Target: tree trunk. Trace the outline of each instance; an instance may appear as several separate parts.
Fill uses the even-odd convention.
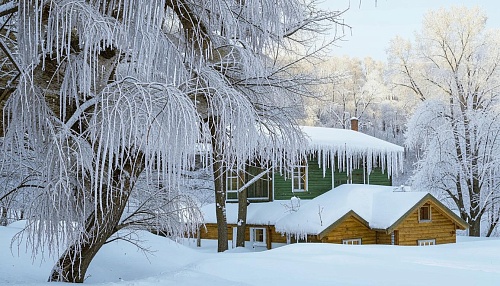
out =
[[[486,237],[490,237],[493,233],[493,232],[496,228],[499,222],[500,218],[500,217],[498,217],[492,221],[490,221],[486,236]]]
[[[228,248],[228,232],[227,225],[225,199],[226,199],[225,182],[225,175],[223,169],[222,171],[223,166],[222,162],[218,160],[215,160],[214,167],[214,178],[215,194],[216,212],[216,216],[218,232],[218,252],[225,252]]]
[[[111,186],[103,186],[103,193],[100,197],[104,198],[102,204],[98,203],[96,208],[92,214],[86,219],[86,223],[85,231],[81,233],[79,240],[69,247],[59,259],[53,269],[48,281],[51,282],[60,282],[83,283],[87,269],[94,257],[107,240],[111,236],[118,231],[117,227],[127,203],[136,179],[144,168],[143,158],[142,154],[134,157],[136,160],[129,159],[125,166],[117,167],[113,173],[113,180]]]
[[[480,190],[477,181],[477,179],[473,179],[472,186],[469,186],[470,206],[470,216],[471,218],[469,222],[469,236],[476,237],[481,237],[481,225],[482,215],[480,199]]]
[[[476,219],[477,220],[471,220],[467,223],[469,223],[469,230],[468,232],[469,236],[474,237],[480,237],[481,233],[481,227],[480,220]]]
[[[8,213],[8,209],[5,207],[1,207],[0,224],[0,226],[7,226],[8,222],[7,213]]]
[[[201,247],[201,227],[200,225],[197,229],[197,234],[196,245],[197,247]]]
[[[247,195],[247,188],[245,188],[245,189],[238,193],[238,217],[237,232],[237,236],[236,247],[244,247],[245,245],[245,232],[246,228],[247,208],[248,204]]]
[[[225,252],[228,248],[228,231],[226,215],[226,185],[225,178],[226,178],[221,147],[219,147],[220,142],[218,139],[218,135],[216,131],[217,118],[212,118],[212,117],[208,119],[209,121],[209,126],[211,134],[213,169],[214,184],[215,190],[216,215],[218,234],[218,252]]]
[[[48,281],[51,282],[60,282],[83,283],[85,278],[86,272],[91,262],[99,250],[110,236],[115,233],[116,226],[121,214],[117,214],[124,208],[121,206],[116,206],[113,208],[106,207],[95,211],[98,213],[99,218],[96,218],[93,213],[87,220],[87,226],[86,231],[82,236],[83,240],[71,245],[59,259],[53,269]],[[127,203],[121,203],[123,206]],[[120,200],[125,202],[127,200]]]

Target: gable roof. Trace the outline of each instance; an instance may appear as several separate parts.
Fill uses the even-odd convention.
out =
[[[408,187],[403,188],[399,187],[356,184],[343,184],[311,200],[301,200],[299,209],[291,211],[291,200],[279,200],[271,202],[251,203],[247,209],[247,225],[274,225],[277,232],[293,234],[298,236],[311,235],[317,235],[321,238],[344,220],[352,216],[370,229],[381,230],[390,233],[409,215],[426,202],[430,201],[446,216],[453,221],[460,230],[468,227],[467,223],[427,192],[411,192]],[[238,219],[238,203],[227,203],[226,208],[227,224],[237,224]],[[210,204],[202,208],[205,223],[216,223],[215,204]]]
[[[313,199],[306,205],[302,207],[296,212],[278,221],[276,225],[276,230],[283,233],[318,234],[322,233],[325,229],[351,211],[352,211],[368,222],[369,228],[384,229],[392,225],[404,214],[427,194],[423,192],[392,192],[398,187],[393,187],[373,185],[345,184],[333,189]]]
[[[368,228],[369,228],[369,222],[365,220],[355,212],[351,210],[341,217],[341,218],[334,222],[319,233],[319,238],[321,239],[327,234],[337,227],[339,225],[349,218],[352,217],[356,219],[359,222]]]
[[[433,207],[437,207],[443,215],[453,221],[459,229],[464,230],[468,228],[467,222],[465,221],[455,213],[452,211],[433,196],[428,192],[427,195],[422,198],[414,207],[410,209],[399,219],[396,222],[386,229],[386,233],[391,233],[407,216],[417,210],[421,206],[425,203],[429,201],[433,203]]]
[[[465,222],[438,201],[430,194],[426,192],[419,192],[403,191],[398,187],[350,184],[345,184],[313,199],[297,211],[277,221],[275,226],[277,232],[304,235],[309,234],[323,236],[337,224],[350,215],[354,216],[362,223],[373,229],[389,231],[397,227],[409,214],[426,201],[431,200],[451,219],[462,229],[467,227]]]

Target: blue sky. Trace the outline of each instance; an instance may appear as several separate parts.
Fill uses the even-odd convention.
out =
[[[487,26],[490,28],[500,28],[500,0],[360,0],[324,0],[319,6],[333,10],[343,10],[349,8],[343,17],[346,23],[352,27],[352,31],[346,31],[345,41],[338,43],[341,47],[333,48],[332,54],[340,56],[345,55],[361,58],[368,56],[378,60],[386,61],[386,50],[389,44],[389,41],[397,35],[407,38],[413,38],[413,32],[420,30],[423,15],[429,10],[433,10],[443,7],[450,7],[454,5],[478,6],[486,11],[488,18]]]

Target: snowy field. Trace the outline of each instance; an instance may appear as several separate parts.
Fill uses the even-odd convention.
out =
[[[460,237],[457,244],[423,247],[371,246],[350,246],[326,244],[294,244],[263,252],[250,252],[245,249],[230,250],[224,253],[216,253],[216,244],[210,241],[203,241],[202,248],[195,248],[195,241],[185,241],[184,245],[144,232],[139,232],[142,242],[151,252],[146,256],[131,244],[123,241],[115,242],[105,245],[91,264],[85,284],[92,285],[284,285],[466,285],[500,285],[500,239],[473,239]],[[11,250],[9,247],[12,236],[20,230],[20,224],[16,223],[7,227],[0,227],[0,285],[59,285],[59,283],[46,283],[53,263],[52,259],[41,260],[37,259],[32,263],[31,254],[22,247]]]

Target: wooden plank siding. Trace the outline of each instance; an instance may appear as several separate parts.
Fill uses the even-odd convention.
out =
[[[308,171],[307,186],[308,184],[307,192],[292,192],[292,181],[291,174],[288,174],[286,181],[284,176],[279,174],[280,173],[275,173],[274,178],[274,198],[277,200],[286,200],[290,199],[294,195],[302,199],[312,199],[332,189],[331,169],[329,167],[326,171],[325,176],[323,176],[323,169],[318,166],[318,161],[315,159],[311,160],[308,160]]]
[[[376,244],[376,231],[372,230],[354,217],[350,216],[341,223],[322,238],[322,242],[329,243],[334,243],[341,244],[343,239],[352,239],[361,238],[363,244]]]
[[[382,173],[382,168],[376,167],[378,168],[373,168],[370,174],[369,179],[369,184],[372,185],[377,185],[392,186],[392,177],[388,176],[387,171],[383,172]],[[357,183],[355,182],[353,181],[353,183]]]
[[[427,222],[419,222],[418,213],[418,209],[408,215],[404,221],[397,226],[399,245],[418,245],[418,240],[427,239],[436,239],[436,244],[455,243],[456,241],[456,227],[455,223],[441,212],[431,201],[427,201],[431,206],[431,221]]]
[[[418,217],[418,209],[407,216],[397,227],[394,231],[395,235],[394,239],[394,243],[399,245],[412,246],[418,245],[418,240],[429,239],[435,239],[436,244],[456,243],[456,226],[454,222],[443,214],[435,207],[431,203],[431,212],[432,220],[429,222],[419,222]],[[354,217],[350,216],[339,224],[327,234],[320,239],[315,235],[308,235],[307,242],[315,243],[319,242],[341,244],[344,239],[355,239],[360,238],[363,244],[378,244],[391,245],[393,242],[391,235],[383,231],[371,229]],[[297,239],[292,236],[288,241],[286,235],[276,232],[275,226],[269,225],[247,225],[245,233],[245,241],[250,241],[250,228],[266,228],[267,249],[271,249],[272,243],[296,243]],[[217,224],[207,224],[201,230],[200,237],[203,239],[217,239]],[[228,224],[228,236],[231,240],[233,236],[233,228],[236,224]]]
[[[315,157],[308,160],[308,187],[307,192],[292,192],[292,181],[291,174],[288,174],[286,181],[284,176],[277,173],[274,174],[274,199],[279,200],[288,200],[294,195],[302,199],[312,199],[332,189],[332,169],[328,167],[323,176],[323,170]],[[352,173],[352,183],[357,184],[367,184],[368,182],[373,185],[381,185],[392,186],[392,178],[388,177],[387,173],[383,173],[381,168],[374,168],[369,177],[365,179],[363,169],[355,169]],[[334,175],[334,187],[348,183],[347,173],[335,170]]]
[[[270,225],[247,225],[245,231],[245,241],[250,241],[250,228],[266,228],[266,240],[267,249],[271,249],[272,243],[281,243],[286,244],[287,242],[286,236],[276,231],[274,226]],[[200,233],[200,239],[211,239],[215,240],[218,238],[217,225],[213,223],[209,224],[205,224],[205,227],[202,227]],[[238,225],[234,224],[228,224],[228,237],[230,241],[233,237],[233,229]]]
[[[376,244],[389,245],[393,244],[392,243],[392,241],[391,234],[387,234],[384,232],[380,231],[376,231]]]
[[[408,246],[417,246],[419,240],[435,239],[436,244],[456,243],[456,229],[459,228],[460,222],[458,224],[430,199],[426,200],[424,199],[415,209],[405,216],[391,228],[394,233],[394,237],[385,230],[376,229],[372,229],[353,215],[346,214],[346,218],[342,219],[331,225],[331,230],[325,229],[326,234],[318,235],[308,235],[306,242],[334,243],[341,244],[343,239],[356,239],[360,238],[362,244],[379,244],[390,245],[392,244]],[[291,235],[290,239],[287,239],[287,235],[277,232],[273,225],[256,225],[248,224],[245,233],[245,241],[250,241],[250,228],[266,228],[266,244],[268,249],[271,249],[273,243],[296,243],[297,239]],[[209,223],[202,227],[200,234],[201,239],[217,239],[217,225],[214,223]],[[419,207],[425,204],[430,204],[431,220],[424,222],[419,222]],[[237,224],[228,224],[228,236],[231,240],[233,236],[233,229]]]
[[[271,171],[256,181],[254,183],[247,187],[247,198],[250,202],[269,201],[273,201],[272,192],[272,186]],[[247,169],[246,182],[251,180],[265,170],[264,168],[256,166],[248,166]]]

